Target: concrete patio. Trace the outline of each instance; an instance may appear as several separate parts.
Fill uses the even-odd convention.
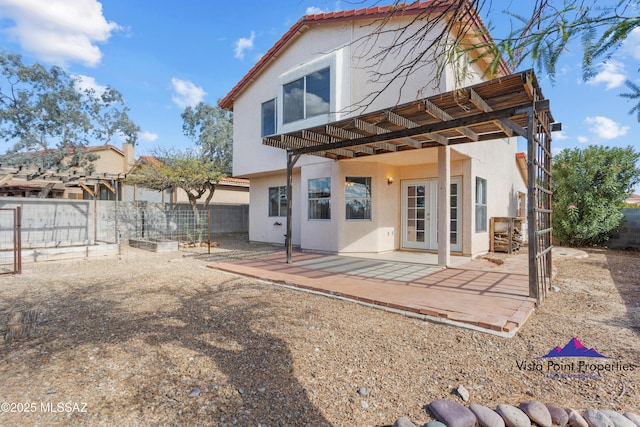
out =
[[[399,252],[364,257],[297,252],[293,254],[293,264],[285,264],[285,252],[281,251],[256,258],[244,259],[229,259],[209,265],[210,268],[259,279],[274,283],[360,303],[414,317],[482,331],[511,338],[522,327],[535,308],[535,300],[528,297],[528,281],[526,256],[516,255],[507,258],[502,266],[485,260],[471,260],[465,257],[451,257],[454,266],[446,269],[435,265],[437,255],[421,253]]]

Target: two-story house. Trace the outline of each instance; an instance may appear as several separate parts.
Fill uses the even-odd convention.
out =
[[[526,176],[517,162],[517,134],[503,129],[511,124],[522,133],[527,121],[500,118],[494,110],[538,96],[539,88],[532,73],[513,74],[501,61],[495,74],[484,73],[493,57],[484,50],[492,40],[475,10],[465,12],[464,46],[479,46],[458,58],[456,64],[438,60],[438,54],[419,58],[425,50],[438,48],[428,34],[412,38],[391,54],[386,49],[403,38],[402,34],[418,34],[434,16],[444,15],[431,31],[456,31],[456,25],[447,25],[447,11],[427,1],[400,8],[388,6],[304,16],[290,28],[220,102],[220,106],[234,112],[233,175],[251,179],[249,239],[253,241],[285,243],[287,212],[287,171],[291,172],[291,243],[307,250],[335,253],[377,253],[396,250],[431,251],[475,255],[488,251],[490,217],[517,216],[527,189]],[[400,78],[383,78],[414,59],[419,67]],[[494,119],[483,124],[465,123],[465,117],[477,112]],[[455,119],[458,126],[452,130],[438,124]],[[300,149],[304,152],[292,159],[291,155]],[[461,79],[461,66],[468,70]],[[482,86],[491,79],[492,86]],[[349,141],[363,142],[353,146]]]

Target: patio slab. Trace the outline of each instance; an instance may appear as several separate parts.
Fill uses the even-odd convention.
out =
[[[257,258],[228,260],[211,264],[210,268],[237,274],[370,305],[374,307],[395,311],[414,317],[465,327],[508,337],[513,336],[524,324],[535,308],[535,300],[528,297],[528,275],[518,273],[480,270],[475,262],[465,263],[447,269],[434,265],[309,253],[293,253],[293,264],[285,264],[285,252],[279,252]]]

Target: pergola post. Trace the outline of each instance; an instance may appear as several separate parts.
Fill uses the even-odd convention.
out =
[[[528,178],[527,201],[528,246],[529,284],[529,297],[534,298],[539,302],[536,259],[537,253],[537,246],[536,241],[537,237],[536,228],[537,230],[536,213],[536,193],[535,189],[536,183],[536,155],[534,135],[534,125],[535,125],[533,108],[527,112],[528,119],[527,132],[527,154],[528,166],[527,170]]]
[[[450,147],[447,145],[438,146],[438,204],[437,208],[438,216],[437,220],[438,238],[438,265],[445,267],[450,266],[450,219],[451,215],[450,198],[451,176],[450,171],[451,167],[450,163]]]
[[[292,182],[293,168],[300,156],[299,154],[294,154],[292,150],[287,150],[287,174],[286,178],[287,184],[287,218],[285,242],[286,248],[286,263],[291,265],[292,261],[292,190]]]

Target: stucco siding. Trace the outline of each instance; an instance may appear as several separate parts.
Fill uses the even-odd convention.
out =
[[[251,179],[250,193],[251,207],[249,211],[249,238],[251,241],[281,244],[285,244],[286,226],[286,212],[280,216],[269,216],[269,187],[277,187],[286,186],[286,174],[279,174]],[[300,246],[300,205],[303,200],[300,193],[300,175],[298,170],[293,177],[293,208],[292,225],[293,245]]]

